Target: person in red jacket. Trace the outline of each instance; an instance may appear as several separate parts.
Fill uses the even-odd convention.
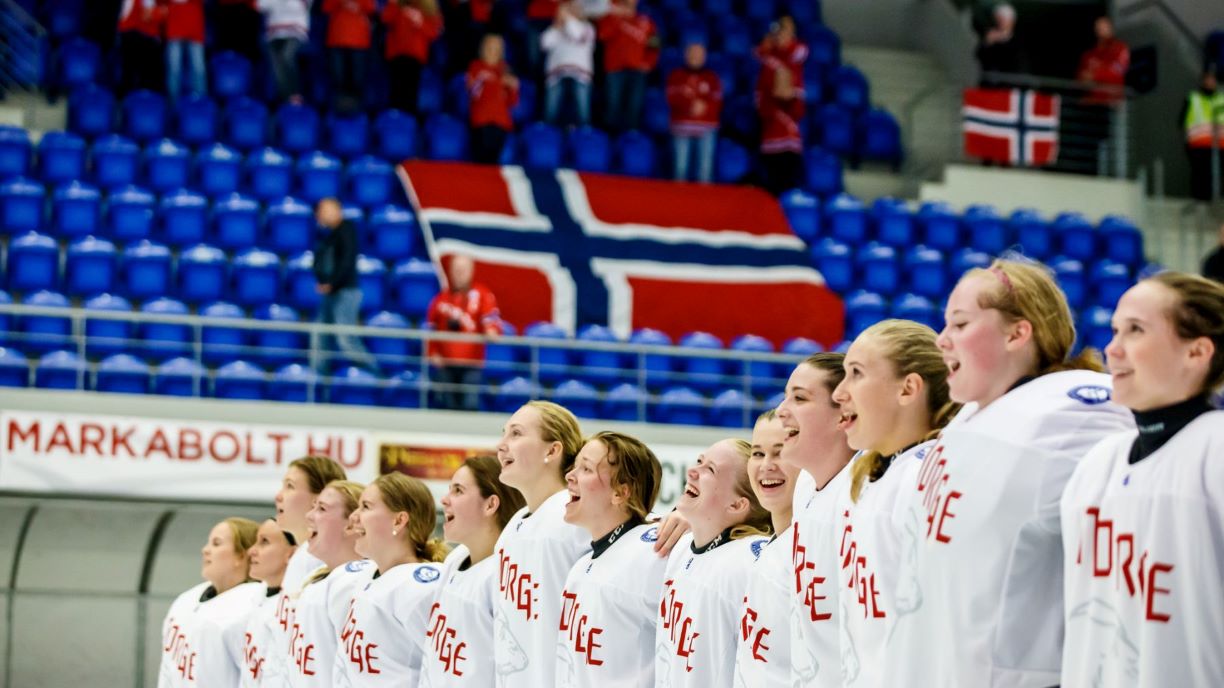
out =
[[[167,94],[173,102],[180,94],[183,71],[184,52],[188,61],[188,75],[190,93],[194,95],[203,95],[207,92],[204,47],[205,33],[204,0],[167,0],[165,26],[167,73]]]
[[[1127,44],[1115,36],[1113,22],[1109,17],[1102,16],[1095,20],[1094,27],[1097,43],[1082,55],[1077,73],[1079,81],[1090,84],[1099,84],[1105,87],[1090,91],[1086,99],[1088,103],[1103,105],[1116,105],[1124,99],[1123,89],[1130,60],[1130,53]]]
[[[442,31],[442,21],[436,0],[389,0],[381,15],[386,28],[385,54],[387,61],[390,83],[389,106],[405,112],[416,113],[420,80],[424,65],[428,62],[430,47]]]
[[[773,194],[778,195],[801,184],[803,172],[802,148],[803,144],[799,122],[804,113],[804,101],[799,90],[795,86],[793,72],[786,64],[775,58],[767,58],[758,89],[757,97],[762,130],[761,159],[765,174],[765,188]]]
[[[466,256],[453,256],[449,262],[446,288],[435,296],[428,309],[427,322],[435,331],[497,336],[501,334],[500,317],[496,299],[486,286],[473,282],[474,266],[472,259]],[[432,366],[434,378],[443,385],[439,395],[443,407],[462,410],[478,410],[480,376],[485,356],[485,348],[482,343],[450,341],[429,341],[427,354]]]
[[[370,16],[376,12],[375,0],[324,0],[322,10],[328,17],[326,44],[329,51],[335,109],[339,111],[352,112],[359,110],[361,102],[361,89],[365,79],[367,53],[371,44],[371,27]]]
[[[606,108],[606,125],[612,132],[621,132],[638,127],[645,89],[647,73],[657,64],[660,43],[654,22],[648,17],[637,12],[638,0],[618,0],[611,5],[607,15],[599,21],[598,36],[604,45],[604,67],[607,79]]]
[[[691,153],[691,149],[695,146],[697,152],[696,181],[708,183],[712,179],[715,148],[723,100],[723,91],[720,79],[713,71],[705,68],[706,54],[705,46],[700,43],[692,43],[686,47],[685,66],[675,69],[668,77],[666,94],[670,110],[674,157],[674,178],[679,181],[687,180]]]
[[[504,42],[499,34],[487,34],[482,41],[480,49],[480,58],[472,62],[468,70],[466,79],[470,102],[471,148],[473,160],[478,163],[495,164],[499,162],[508,132],[513,128],[511,110],[517,103],[519,95],[519,83],[504,59]]]
[[[121,68],[119,92],[125,94],[138,89],[159,90],[161,82],[160,66],[162,22],[164,18],[165,8],[156,4],[153,0],[124,0],[120,13],[118,28]]]
[[[762,64],[761,76],[763,76],[770,58],[774,59],[787,67],[791,73],[791,82],[799,96],[804,98],[804,66],[810,54],[808,46],[798,39],[795,22],[792,16],[783,14],[771,26],[769,32],[758,47],[756,53]]]

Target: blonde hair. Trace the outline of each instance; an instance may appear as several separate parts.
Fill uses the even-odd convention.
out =
[[[536,409],[541,414],[541,425],[540,432],[541,438],[547,442],[559,442],[562,446],[562,459],[559,468],[562,477],[573,467],[576,457],[583,445],[583,438],[579,422],[572,412],[560,405],[549,401],[536,400],[528,402],[526,406]]]
[[[440,562],[444,560],[449,550],[440,540],[432,537],[437,522],[437,510],[431,493],[421,480],[396,472],[382,475],[371,484],[377,488],[389,510],[394,513],[403,512],[408,513],[408,521],[404,535],[419,559],[430,562]]]
[[[737,438],[732,440],[736,453],[741,460],[734,488],[735,494],[748,500],[749,506],[748,512],[742,522],[731,529],[731,536],[733,540],[755,535],[770,535],[772,531],[772,517],[769,511],[762,506],[753,491],[747,469],[747,462],[751,456],[752,448],[751,442]]]
[[[879,346],[884,358],[889,361],[898,380],[912,374],[918,374],[923,381],[930,431],[924,439],[934,438],[959,410],[960,406],[951,401],[947,379],[948,369],[936,344],[937,334],[928,326],[908,320],[889,319],[876,323],[860,334],[856,341],[870,340]],[[850,494],[853,502],[858,502],[865,481],[877,481],[889,469],[890,459],[874,451],[863,451],[852,463]]]
[[[976,277],[982,278],[985,285],[979,297],[978,304],[982,309],[997,310],[1009,324],[1026,320],[1032,325],[1032,340],[1037,358],[1036,368],[1031,372],[1036,376],[1068,370],[1089,370],[1099,372],[1105,370],[1095,349],[1086,348],[1072,359],[1071,354],[1076,338],[1074,323],[1068,301],[1047,268],[1032,261],[1012,259],[997,259],[987,268],[974,268],[964,275],[961,281]]]
[[[348,516],[359,507],[360,500],[360,496],[365,486],[358,482],[347,480],[331,480],[320,490],[320,494],[325,489],[330,488],[337,492],[342,498],[345,506],[345,515]]]
[[[506,485],[500,481],[501,463],[493,456],[478,456],[466,459],[463,464],[472,474],[481,497],[487,499],[495,495],[499,501],[496,517],[499,532],[503,529],[516,512],[525,506],[525,500],[518,490]]]
[[[754,425],[774,420],[777,416],[777,412],[776,409],[771,408],[760,414],[755,421]]]
[[[645,520],[653,507],[658,495],[662,476],[661,463],[651,449],[638,438],[618,432],[604,431],[591,436],[586,442],[600,441],[608,451],[606,457],[610,472],[610,484],[614,490],[623,487],[627,490],[626,510],[637,519]]]
[[[1195,275],[1167,270],[1144,280],[1161,284],[1175,293],[1176,302],[1168,315],[1176,333],[1181,339],[1190,340],[1205,337],[1211,340],[1214,346],[1214,352],[1200,392],[1206,394],[1211,393],[1224,385],[1224,284]]]
[[[247,551],[256,543],[259,524],[252,520],[240,517],[230,517],[223,520],[231,532],[235,553],[239,555],[246,555]]]
[[[345,480],[346,476],[344,469],[337,462],[326,456],[312,455],[294,460],[289,464],[289,468],[297,468],[307,476],[308,485],[311,492],[317,496],[330,482]]]

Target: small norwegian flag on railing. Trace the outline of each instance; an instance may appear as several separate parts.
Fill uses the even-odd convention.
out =
[[[1030,90],[973,88],[964,90],[963,121],[965,154],[969,157],[1015,166],[1041,167],[1054,163],[1058,156],[1058,134],[1060,114],[1060,96]]]

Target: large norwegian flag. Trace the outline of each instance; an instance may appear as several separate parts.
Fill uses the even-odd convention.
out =
[[[1029,90],[973,88],[965,90],[963,108],[964,148],[967,156],[1017,166],[1044,166],[1056,162],[1058,155],[1058,132],[1060,113],[1060,100],[1058,96]]]
[[[584,324],[606,324],[622,339],[641,327],[658,328],[675,338],[699,329],[728,340],[752,332],[779,344],[791,337],[805,336],[830,346],[843,338],[843,304],[810,265],[803,243],[793,234],[776,200],[760,190],[742,187],[695,185],[581,173],[569,170],[541,171],[446,162],[410,161],[398,170],[422,227],[433,263],[444,265],[451,255],[464,254],[476,259],[477,279],[496,294],[503,318],[520,328],[538,320],[552,321],[571,333]]]

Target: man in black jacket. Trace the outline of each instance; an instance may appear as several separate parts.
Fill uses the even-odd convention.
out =
[[[358,243],[356,229],[350,221],[344,219],[341,204],[337,198],[325,198],[316,203],[315,216],[322,233],[314,251],[314,271],[317,282],[316,289],[322,297],[318,321],[325,324],[358,325],[362,293],[358,283]],[[344,356],[355,364],[377,375],[379,371],[376,361],[357,336],[342,334],[335,337],[337,346]],[[329,347],[329,336],[324,336],[319,348],[325,352]],[[327,370],[322,357],[318,366],[321,372]]]

